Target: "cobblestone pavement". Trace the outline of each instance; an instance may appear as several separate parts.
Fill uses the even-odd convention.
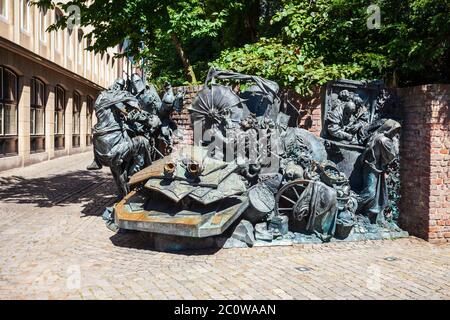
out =
[[[391,241],[374,241],[361,243],[338,243],[318,245],[300,245],[284,247],[263,247],[248,249],[224,249],[217,251],[201,251],[179,254],[156,252],[148,249],[144,239],[139,233],[127,234],[114,234],[106,228],[100,216],[105,206],[114,202],[114,188],[107,169],[95,172],[84,170],[91,160],[91,152],[58,159],[28,167],[0,173],[0,298],[27,299],[203,299],[436,299],[450,299],[450,246],[436,246],[415,238],[410,238]]]

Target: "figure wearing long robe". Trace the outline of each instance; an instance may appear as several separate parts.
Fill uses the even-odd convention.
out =
[[[363,167],[363,188],[358,197],[358,212],[368,216],[372,223],[376,222],[380,223],[384,221],[384,210],[388,202],[388,198],[385,173],[389,164],[398,156],[399,150],[399,143],[397,134],[400,128],[400,124],[393,120],[386,120],[382,126],[374,132],[368,141],[366,148],[362,155]]]

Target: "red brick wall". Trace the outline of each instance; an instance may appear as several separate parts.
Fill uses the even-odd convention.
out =
[[[197,92],[201,90],[203,86],[187,86],[183,87],[178,87],[174,88],[175,92],[179,90],[185,90],[186,94],[185,93],[183,108],[181,113],[172,113],[172,119],[177,123],[178,131],[180,138],[174,135],[174,151],[184,145],[189,145],[193,144],[193,131],[190,120],[189,113],[187,108],[191,106]]]
[[[284,108],[283,106],[284,112],[291,116],[290,123],[291,127],[296,125],[302,128],[308,130],[319,136],[322,128],[321,119],[321,101],[322,93],[321,88],[317,88],[311,97],[306,98],[291,90],[281,92]]]
[[[450,96],[450,85],[425,85],[414,87],[397,89],[397,93],[400,99],[403,111],[402,137],[401,148],[401,180],[402,184],[400,208],[401,212],[399,221],[401,226],[411,234],[422,238],[434,243],[450,242],[450,196],[449,192],[450,180],[449,168],[450,132],[449,128],[450,116],[449,106]]]

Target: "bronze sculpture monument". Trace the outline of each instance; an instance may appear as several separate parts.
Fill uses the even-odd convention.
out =
[[[329,83],[323,105],[323,133],[318,137],[303,129],[288,126],[289,116],[284,112],[278,85],[274,82],[263,78],[226,71],[211,69],[203,87],[188,110],[197,139],[192,146],[186,146],[159,159],[152,157],[151,149],[157,149],[154,138],[162,139],[171,152],[170,138],[172,134],[170,112],[181,110],[182,94],[174,95],[170,85],[166,85],[166,92],[161,100],[152,86],[147,85],[136,75],[131,78],[131,93],[117,86],[103,93],[95,103],[99,121],[94,132],[95,158],[103,165],[109,165],[123,198],[103,215],[110,229],[137,230],[147,232],[154,238],[169,237],[167,249],[179,249],[202,243],[206,246],[249,246],[282,242],[322,242],[340,240],[378,239],[405,236],[393,221],[384,219],[384,212],[388,202],[385,174],[390,164],[398,158],[400,123],[389,117],[387,92],[379,82],[368,83],[343,80]]]

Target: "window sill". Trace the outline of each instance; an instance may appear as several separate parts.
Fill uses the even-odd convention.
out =
[[[46,152],[46,151],[44,148],[43,150],[31,151],[30,150],[30,154],[37,154]]]
[[[8,158],[8,159],[18,156],[18,153],[13,153],[9,154],[0,154],[0,159],[4,159]]]
[[[21,33],[25,34],[26,36],[31,37],[31,32],[25,29],[24,30],[21,26]]]
[[[0,168],[1,172],[5,172],[9,170],[23,166],[23,157],[20,155],[10,156],[4,157],[0,155]]]

